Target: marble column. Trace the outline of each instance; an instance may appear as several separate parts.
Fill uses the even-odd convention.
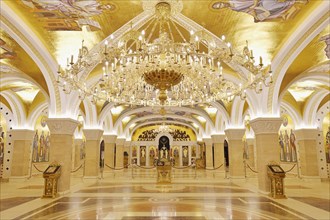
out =
[[[270,192],[270,182],[269,178],[267,174],[267,165],[271,162],[275,162],[279,164],[280,162],[280,149],[278,146],[278,132],[280,127],[282,123],[282,118],[257,118],[249,122],[255,134],[257,163],[255,167],[258,172],[258,183],[259,191],[266,193]]]
[[[227,137],[223,134],[224,135],[211,135],[214,146],[214,167],[216,168],[221,165],[223,166],[219,169],[221,170],[225,170],[224,154],[224,145],[225,137]]]
[[[84,174],[84,178],[97,178],[99,174],[100,164],[100,147],[101,139],[103,134],[103,130],[97,129],[83,129],[83,132],[86,139],[85,148],[85,159]]]
[[[123,168],[124,164],[123,163],[123,155],[125,142],[125,138],[117,138],[116,143],[116,158],[115,167],[118,168]]]
[[[79,122],[75,120],[67,118],[49,118],[47,121],[48,129],[49,127],[51,137],[50,140],[50,163],[55,162],[59,163],[61,166],[61,175],[58,181],[58,193],[67,193],[70,189],[71,167],[71,162],[72,158],[71,156],[72,150],[73,144],[74,146],[73,140],[74,136],[73,135],[76,128]]]
[[[13,150],[11,172],[11,178],[25,178],[29,177],[31,167],[32,159],[32,148],[35,131],[31,130],[23,129],[18,129],[16,130],[11,130],[10,133],[12,138]]]
[[[103,138],[105,142],[105,150],[104,154],[105,164],[113,168],[115,167],[115,147],[117,136],[115,135],[103,135]]]
[[[255,139],[253,138],[248,138],[246,139],[248,146],[248,153],[249,159],[247,160],[249,164],[251,167],[255,167],[255,155],[254,157],[255,149],[254,151],[255,147]]]
[[[318,164],[317,149],[317,141],[318,130],[316,129],[300,129],[295,131],[296,138],[298,145],[296,148],[299,146],[299,157],[298,157],[300,162],[299,164],[301,177],[306,178],[318,178],[319,176]]]
[[[74,144],[75,148],[74,155],[74,168],[76,168],[81,165],[82,161],[81,160],[81,146],[83,142],[83,139],[79,138],[75,139],[74,140]]]
[[[210,138],[203,138],[204,144],[205,142],[206,150],[206,167],[207,169],[211,169],[214,168],[213,160],[212,143],[212,139]]]
[[[244,164],[243,160],[244,144],[242,141],[242,139],[245,133],[245,129],[228,129],[224,131],[228,139],[229,163],[229,174],[231,178],[245,178]]]

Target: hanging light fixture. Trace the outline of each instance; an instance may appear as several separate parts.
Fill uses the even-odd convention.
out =
[[[84,45],[79,51],[78,61],[73,62],[73,56],[64,71],[60,66],[58,71],[59,77],[58,82],[64,92],[69,93],[73,90],[78,91],[81,99],[90,97],[94,103],[100,100],[123,104],[142,106],[182,106],[213,102],[221,100],[225,102],[230,101],[236,96],[246,99],[246,89],[251,89],[258,93],[262,91],[263,86],[269,86],[272,82],[272,75],[270,67],[264,67],[261,56],[259,64],[256,64],[253,51],[249,49],[248,44],[244,47],[242,54],[236,53],[230,43],[226,43],[223,35],[221,39],[216,39],[204,30],[190,32],[190,41],[186,40],[182,32],[171,16],[171,5],[166,2],[161,2],[156,5],[154,17],[145,29],[152,28],[148,34],[145,30],[131,30],[125,34],[118,40],[114,41],[112,35],[109,42],[105,42],[100,62],[103,63],[102,75],[97,83],[92,86],[86,86],[85,80],[80,80],[78,75],[87,65],[85,58],[88,53],[88,49]],[[240,83],[233,82],[223,75],[223,66],[224,62],[239,72]],[[172,29],[179,33],[182,41],[175,40]],[[155,29],[159,30],[158,36]],[[153,41],[150,39],[155,36]]]

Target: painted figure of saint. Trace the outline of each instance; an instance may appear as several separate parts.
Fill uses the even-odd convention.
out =
[[[153,146],[150,150],[150,154],[149,152],[150,158],[154,158],[155,156],[155,152]]]
[[[187,158],[188,156],[188,150],[186,146],[183,150],[183,154],[184,158]]]
[[[136,157],[137,155],[137,150],[135,146],[134,146],[132,150],[132,157]]]
[[[292,161],[295,162],[297,161],[297,156],[296,147],[296,143],[295,145],[296,138],[294,134],[292,129],[291,128],[290,139],[291,155]]]
[[[48,133],[45,140],[45,149],[44,156],[45,154],[44,159],[45,162],[49,161],[50,145],[50,136],[49,131]]]
[[[112,5],[101,5],[98,1],[94,0],[33,0],[31,1],[38,4],[42,7],[46,9],[51,11],[56,10],[60,11],[63,14],[68,17],[80,17],[78,18],[94,16],[101,14],[103,10],[108,10],[112,9]],[[28,0],[24,0],[22,1],[26,1]]]
[[[33,153],[32,160],[33,162],[37,162],[38,160],[38,146],[39,140],[38,131],[37,129],[33,140]]]
[[[192,146],[192,157],[196,157],[196,146]]]
[[[280,150],[280,159],[281,161],[285,161],[285,157],[284,144],[284,138],[282,132],[283,131],[280,131],[279,140],[279,144],[281,149]]]
[[[229,8],[234,11],[248,13],[254,17],[255,22],[259,22],[273,19],[277,18],[281,18],[284,20],[288,19],[299,9],[294,6],[295,3],[301,3],[306,4],[309,0],[288,0],[284,1],[272,0],[223,0],[213,4],[213,9]]]
[[[144,147],[141,151],[141,157],[144,158],[145,156],[145,151]]]
[[[286,161],[291,161],[291,151],[289,142],[290,138],[289,140],[289,136],[286,129],[285,132],[284,137],[284,141],[286,148]]]
[[[45,140],[44,131],[42,131],[39,141],[40,142],[39,149],[39,160],[37,161],[42,162],[44,161],[45,142]]]

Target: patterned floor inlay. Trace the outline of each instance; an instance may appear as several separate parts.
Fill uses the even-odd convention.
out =
[[[1,199],[0,202],[0,211],[3,211],[10,208],[15,207],[22,204],[41,197],[12,197],[14,198]]]
[[[313,206],[324,210],[330,212],[330,200],[326,199],[311,197],[289,197],[298,201],[306,203]],[[329,220],[330,218],[330,213],[329,215]]]
[[[152,215],[145,219],[156,219],[163,216],[163,219],[185,219],[189,217],[180,214],[183,213],[201,213],[208,216],[208,213],[217,213],[223,219],[271,219],[275,218],[282,219],[304,219],[309,217],[298,212],[276,203],[269,199],[264,197],[228,198],[207,199],[202,197],[194,198],[181,198],[167,199],[165,195],[164,199],[155,200],[151,200],[146,197],[134,198],[120,198],[116,199],[110,198],[93,198],[65,197],[24,215],[20,216],[17,219],[95,219],[96,217],[100,219],[108,219],[107,216],[117,216],[118,219],[133,219],[125,215],[128,213],[149,213]],[[198,216],[194,216],[196,220],[205,219]],[[180,218],[182,216],[185,218]]]

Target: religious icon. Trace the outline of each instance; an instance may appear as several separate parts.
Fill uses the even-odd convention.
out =
[[[136,146],[133,146],[132,153],[132,157],[136,157],[137,155],[137,151]]]
[[[33,152],[32,161],[34,162],[38,162],[38,144],[39,140],[38,131],[37,129],[33,140]]]
[[[288,136],[287,130],[285,130],[284,139],[284,141],[286,149],[286,160],[287,162],[291,161],[291,152],[290,145],[289,140],[290,142],[289,134]]]
[[[291,128],[290,139],[291,155],[292,161],[295,162],[297,161],[297,156],[296,147],[296,143],[295,145],[296,138],[294,134],[292,129]]]
[[[285,157],[284,146],[284,138],[282,132],[283,131],[280,131],[279,140],[279,144],[281,149],[280,150],[280,159],[281,161],[285,161]]]
[[[217,9],[228,8],[234,11],[239,12],[243,12],[249,14],[253,16],[255,22],[259,22],[271,20],[278,18],[285,20],[292,18],[299,10],[299,6],[297,6],[298,3],[303,4],[308,3],[308,0],[285,0],[281,1],[275,0],[224,0],[214,3],[212,6],[213,9]]]

